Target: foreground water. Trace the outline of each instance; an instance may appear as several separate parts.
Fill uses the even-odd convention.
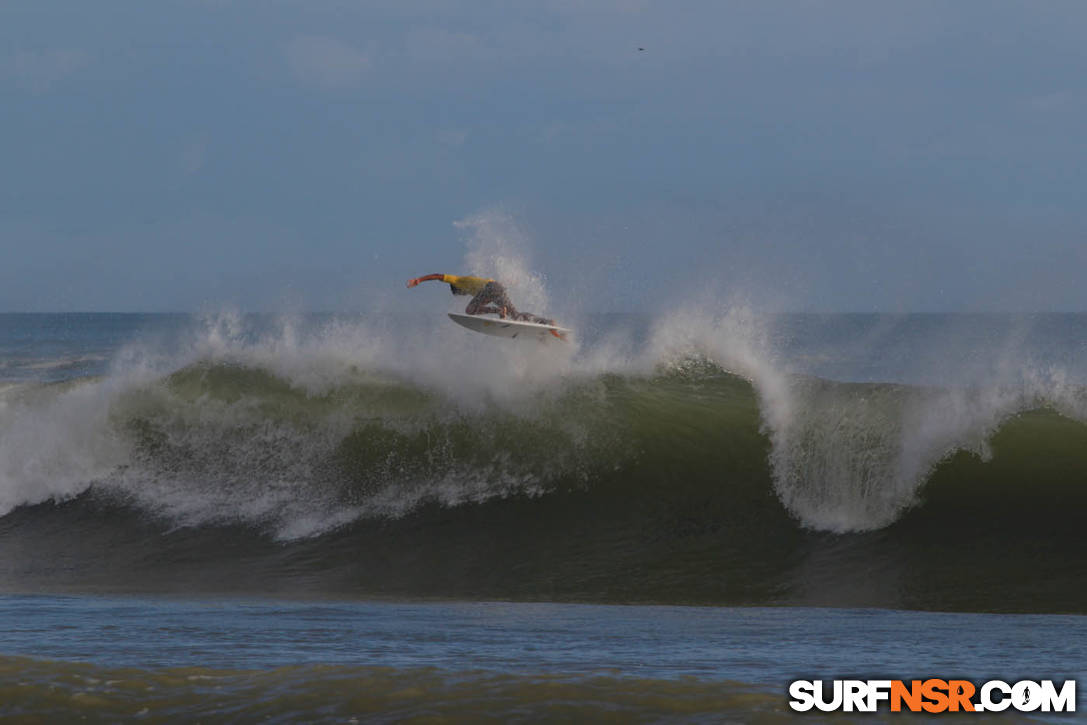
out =
[[[427,717],[508,719],[531,714],[533,718],[746,720],[787,718],[786,683],[797,678],[906,678],[968,674],[972,678],[1087,680],[1087,617],[1072,616],[991,615],[793,608],[711,608],[467,602],[403,603],[147,598],[0,596],[0,682],[0,716],[37,715],[44,721],[80,716],[105,719],[129,717],[189,719],[270,717],[274,720]]]

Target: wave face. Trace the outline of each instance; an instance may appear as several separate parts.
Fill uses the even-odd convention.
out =
[[[790,367],[763,321],[740,308],[700,319],[665,317],[637,334],[611,324],[577,346],[512,346],[442,327],[401,335],[354,320],[278,321],[256,330],[247,318],[225,315],[170,338],[125,346],[101,374],[52,382],[13,381],[0,391],[0,537],[8,554],[0,565],[2,588],[240,591],[694,603],[790,603],[992,610],[1083,611],[1087,595],[1080,511],[1087,502],[1087,398],[1082,387],[1057,368],[1016,368],[1016,375],[972,386],[830,381]]]

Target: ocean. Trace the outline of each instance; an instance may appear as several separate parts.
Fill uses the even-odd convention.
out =
[[[0,717],[45,722],[70,720],[225,721],[572,720],[701,722],[790,720],[788,682],[797,679],[949,678],[1087,680],[1087,314],[770,315],[739,306],[644,315],[596,315],[563,322],[578,331],[571,343],[491,339],[460,329],[440,315],[0,314]]]

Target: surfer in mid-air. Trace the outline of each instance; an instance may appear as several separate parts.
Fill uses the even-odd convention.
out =
[[[425,281],[440,281],[450,285],[451,292],[455,295],[473,295],[468,303],[464,312],[469,315],[497,314],[502,319],[510,319],[546,325],[555,325],[553,320],[518,311],[510,301],[503,286],[493,279],[474,276],[460,276],[444,274],[431,274],[408,280],[407,287],[412,288]]]

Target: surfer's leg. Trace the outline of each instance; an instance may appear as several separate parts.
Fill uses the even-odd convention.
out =
[[[506,310],[508,315],[516,318],[518,314],[516,309],[509,299],[504,287],[499,282],[490,282],[485,287],[483,292],[489,295],[489,301],[498,307]]]
[[[554,325],[554,320],[536,315],[532,313],[522,312],[516,312],[513,316],[515,320],[547,325]]]
[[[465,313],[469,315],[474,315],[483,314],[491,310],[484,310],[484,305],[480,299],[483,294],[478,294],[470,300],[465,309]]]
[[[490,282],[484,288],[479,295],[486,303],[495,305],[505,311],[505,316],[515,320],[531,322],[547,325],[554,325],[554,320],[541,317],[531,313],[519,312],[509,299],[503,286],[497,282]]]
[[[494,302],[493,295],[490,289],[492,283],[488,283],[484,288],[471,299],[465,309],[466,314],[475,315],[494,313],[501,314],[501,309],[490,304]]]
[[[484,304],[477,300],[473,300],[465,307],[465,313],[469,315],[497,314],[503,317],[506,316],[503,309],[495,306]]]
[[[472,300],[466,309],[467,314],[477,314],[496,313],[504,318],[511,317],[519,320],[519,313],[509,300],[504,288],[499,282],[489,282]]]

